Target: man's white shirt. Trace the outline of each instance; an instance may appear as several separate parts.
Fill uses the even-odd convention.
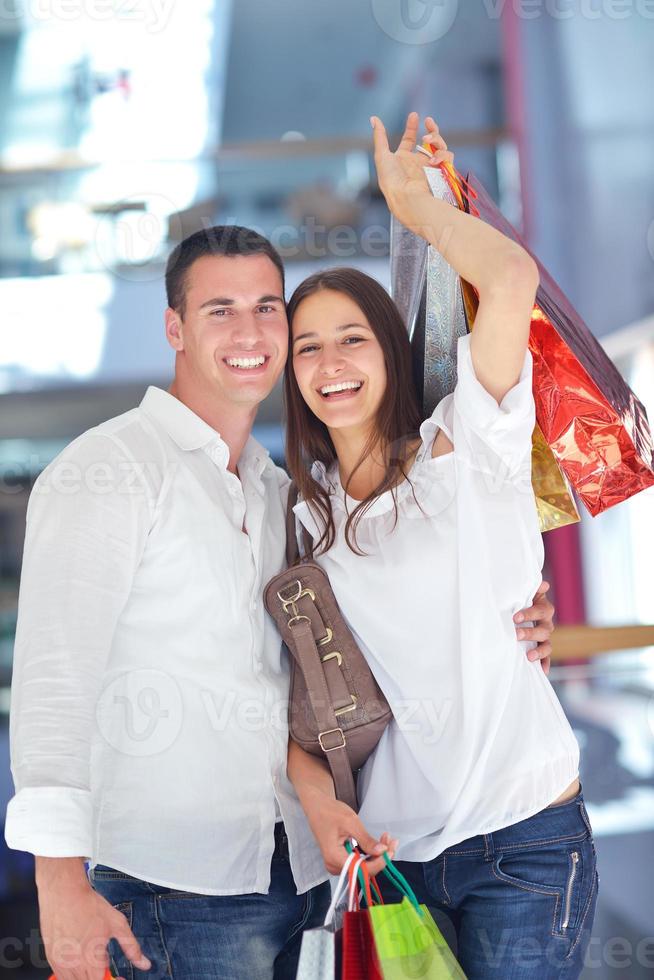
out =
[[[86,432],[68,446],[41,474],[30,497],[20,593],[11,698],[11,762],[16,794],[8,805],[5,835],[10,847],[50,857],[79,856],[158,884],[205,894],[268,892],[275,820],[282,816],[288,837],[291,867],[299,893],[327,879],[324,864],[286,773],[289,681],[287,660],[262,600],[263,587],[284,565],[287,477],[258,442],[250,437],[237,466],[240,479],[228,471],[229,449],[217,432],[171,394],[150,386],[139,407]]]

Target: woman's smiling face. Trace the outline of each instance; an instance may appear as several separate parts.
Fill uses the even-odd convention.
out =
[[[329,429],[362,428],[368,431],[374,423],[386,389],[387,375],[383,351],[368,321],[359,307],[347,294],[324,287],[301,301],[294,314],[292,328],[292,366],[302,397],[311,410]]]

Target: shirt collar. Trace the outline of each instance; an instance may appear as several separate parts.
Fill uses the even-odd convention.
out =
[[[238,462],[238,466],[239,472],[249,471],[257,477],[260,477],[266,467],[269,457],[269,451],[252,436],[250,436],[242,452]]]
[[[329,471],[322,461],[317,460],[312,464],[311,471],[311,475],[316,482],[318,482],[327,493],[333,493],[336,489],[336,482],[337,470],[335,461],[330,467]]]
[[[192,450],[204,447],[210,442],[220,438],[219,433],[215,430],[172,394],[154,386],[149,386],[140,404],[141,409],[151,418],[160,424],[182,450]]]
[[[160,424],[182,450],[189,451],[212,446],[222,450],[220,462],[227,468],[229,460],[229,448],[216,430],[197,415],[186,405],[172,394],[155,386],[149,386],[140,404],[141,409],[152,419]],[[241,454],[238,464],[239,469],[251,471],[258,477],[263,473],[269,456],[268,452],[254,437],[250,436]]]

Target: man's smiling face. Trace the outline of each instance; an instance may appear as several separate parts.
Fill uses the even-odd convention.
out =
[[[250,256],[203,256],[194,261],[186,275],[183,318],[178,311],[167,310],[167,332],[170,343],[185,360],[185,372],[200,390],[226,405],[256,407],[272,390],[284,367],[288,348],[288,327],[280,273],[268,256],[258,254]]]

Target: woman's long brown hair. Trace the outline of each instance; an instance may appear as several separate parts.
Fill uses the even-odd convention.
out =
[[[284,398],[286,413],[286,456],[288,469],[302,496],[321,515],[324,530],[313,550],[325,552],[334,544],[335,528],[329,495],[311,475],[309,468],[314,460],[322,462],[328,470],[337,457],[327,426],[308,407],[301,394],[293,369],[292,325],[295,314],[302,301],[321,290],[330,290],[348,295],[359,306],[381,347],[386,365],[387,387],[377,412],[376,425],[345,487],[346,491],[354,474],[374,448],[379,448],[386,461],[385,475],[378,485],[348,516],[345,530],[346,542],[355,553],[362,554],[356,542],[356,529],[360,520],[377,497],[389,489],[393,494],[396,522],[398,513],[395,489],[402,478],[408,478],[405,470],[409,445],[418,435],[421,417],[412,374],[410,346],[407,331],[397,308],[385,290],[376,280],[356,269],[338,268],[315,273],[302,282],[295,290],[288,304],[289,336],[289,354],[284,377]]]

